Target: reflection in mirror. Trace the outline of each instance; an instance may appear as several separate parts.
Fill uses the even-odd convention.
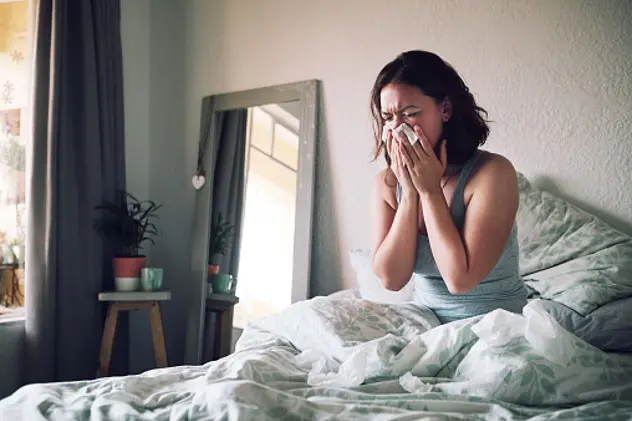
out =
[[[236,292],[240,301],[235,307],[233,326],[243,328],[252,319],[276,313],[291,303],[297,175],[298,164],[299,102],[280,103],[249,108],[246,142],[245,185],[245,196]]]
[[[237,271],[239,260],[241,225],[243,211],[244,169],[246,153],[247,121],[247,111],[241,109],[218,112],[218,141],[209,153],[213,153],[214,169],[211,179],[213,186],[211,190],[212,200],[212,209],[209,216],[210,220],[208,267],[209,278],[219,273],[228,274],[233,274]],[[216,279],[208,278],[214,281],[216,292],[232,293],[232,285],[220,285]],[[225,290],[221,290],[224,286],[229,287]]]
[[[196,287],[192,290],[187,328],[186,363],[197,364],[223,357],[231,351],[233,325],[238,333],[252,320],[278,312],[293,303],[308,298],[310,265],[317,98],[318,80],[291,83],[203,97],[197,169],[192,181],[197,193],[191,254],[192,274]]]

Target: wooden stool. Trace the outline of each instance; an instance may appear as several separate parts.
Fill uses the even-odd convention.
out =
[[[21,291],[20,284],[20,280],[16,271],[20,270],[20,265],[16,263],[12,264],[0,264],[0,284],[2,283],[5,270],[11,272],[11,280],[9,285],[4,285],[4,290],[0,290],[0,296],[3,300],[0,305],[4,304],[12,306],[24,306],[24,295]]]
[[[230,354],[232,345],[232,340],[234,305],[239,302],[239,298],[232,294],[209,294],[206,301],[206,313],[215,313],[215,321],[213,341],[212,345],[205,343],[203,354],[204,362],[216,360]],[[209,331],[210,325],[208,322],[208,314],[205,317],[205,337],[210,339]]]
[[[163,328],[160,309],[159,305],[160,301],[170,300],[172,294],[168,291],[152,291],[142,292],[106,292],[98,294],[98,299],[102,302],[109,302],[107,316],[103,332],[99,360],[99,367],[97,371],[97,377],[104,377],[108,375],[112,348],[117,325],[118,311],[128,311],[150,309],[150,322],[155,358],[157,367],[162,368],[167,367],[167,358],[165,346]]]

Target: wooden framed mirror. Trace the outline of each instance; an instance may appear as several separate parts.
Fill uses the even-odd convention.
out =
[[[198,168],[197,187],[191,256],[192,287],[190,292],[185,354],[185,364],[196,365],[207,361],[204,343],[209,343],[207,301],[209,297],[209,265],[219,263],[219,273],[232,275],[235,281],[234,293],[240,300],[234,309],[233,326],[242,329],[249,320],[274,313],[295,302],[309,298],[309,280],[311,253],[312,219],[319,82],[315,79],[243,91],[213,95],[202,98],[202,108]],[[218,228],[218,217],[231,228],[232,234],[226,252],[217,259],[217,235],[211,236],[212,227]]]

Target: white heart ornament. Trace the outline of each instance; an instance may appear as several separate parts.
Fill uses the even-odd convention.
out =
[[[202,175],[196,175],[192,177],[192,183],[193,187],[197,190],[199,190],[204,186],[205,182],[205,177]]]

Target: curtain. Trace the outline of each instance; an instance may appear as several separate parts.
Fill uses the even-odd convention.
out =
[[[105,200],[117,200],[117,190],[125,188],[122,53],[120,34],[120,0],[38,0],[36,16],[32,110],[33,116],[33,145],[28,161],[27,201],[26,318],[26,378],[28,382],[63,381],[94,378],[98,364],[98,354],[103,324],[103,306],[97,301],[97,294],[104,289],[112,289],[111,259],[116,250],[102,241],[93,228],[94,206]],[[116,340],[120,342],[122,329],[119,324]]]
[[[236,275],[239,263],[239,256],[244,199],[245,177],[244,172],[246,148],[247,122],[248,109],[238,109],[221,112],[218,121],[219,143],[212,149],[214,165],[212,181],[212,202],[211,221],[220,213],[223,219],[234,226],[231,245],[225,256],[221,256],[219,261],[221,272],[230,273]]]

